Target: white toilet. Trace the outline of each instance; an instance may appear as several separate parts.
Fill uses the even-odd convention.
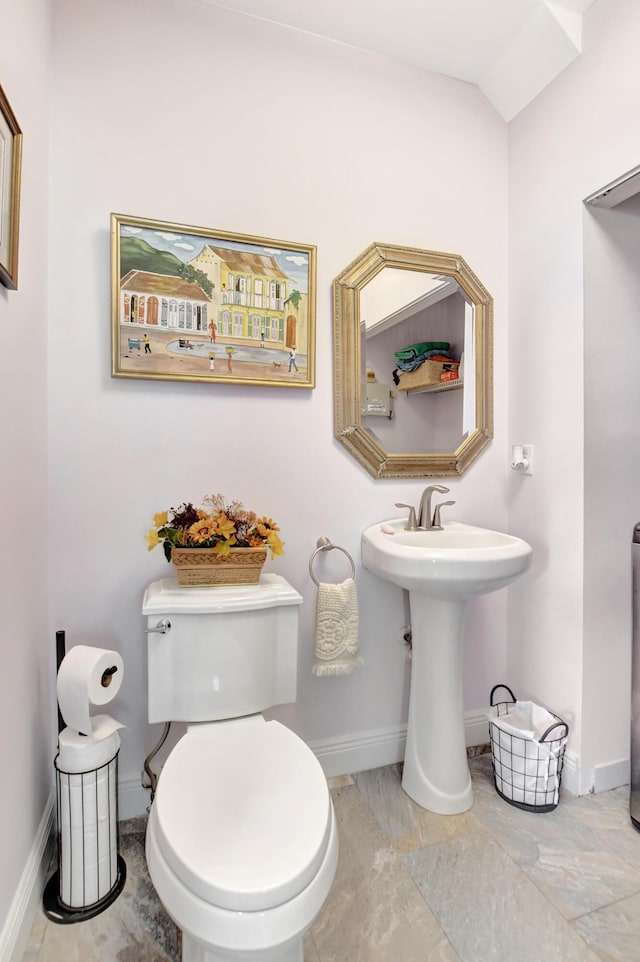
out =
[[[314,754],[298,736],[277,721],[266,721],[260,713],[271,706],[296,701],[298,608],[303,599],[281,576],[266,574],[258,585],[180,589],[173,580],[156,581],[146,589],[142,610],[147,619],[149,722],[176,721],[189,723],[187,731],[169,755],[160,775],[148,823],[145,848],[150,876],[161,901],[182,932],[183,962],[303,962],[303,937],[325,901],[335,874],[338,850],[337,827],[325,776]]]

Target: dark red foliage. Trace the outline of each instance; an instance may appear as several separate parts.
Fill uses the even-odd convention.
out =
[[[171,513],[168,526],[178,528],[188,528],[199,520],[198,512],[192,503],[184,503],[178,509],[170,508]]]

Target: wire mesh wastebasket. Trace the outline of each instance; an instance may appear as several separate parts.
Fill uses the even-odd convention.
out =
[[[509,716],[514,714],[517,703],[516,697],[507,685],[495,685],[491,692],[489,721],[492,764],[496,791],[506,802],[522,810],[538,813],[550,812],[558,806],[565,747],[569,730],[568,725],[559,716],[540,708],[553,721],[539,737],[531,731],[525,731],[509,723]],[[502,688],[510,695],[509,700],[497,701],[496,692]]]

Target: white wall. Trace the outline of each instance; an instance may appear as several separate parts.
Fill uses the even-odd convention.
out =
[[[521,692],[535,695],[572,722],[571,749],[584,757],[587,768],[628,757],[627,699],[628,669],[620,650],[612,660],[607,658],[609,639],[595,627],[594,616],[601,625],[613,600],[600,596],[605,609],[595,612],[585,592],[591,591],[589,559],[594,551],[607,554],[611,577],[621,583],[628,578],[629,554],[612,543],[607,526],[592,526],[593,497],[590,477],[586,502],[583,472],[592,470],[592,457],[585,462],[585,408],[592,411],[591,396],[597,385],[584,378],[583,197],[639,163],[640,129],[630,121],[637,109],[640,81],[637,65],[637,39],[640,34],[640,6],[633,0],[601,0],[584,15],[583,55],[510,124],[510,208],[509,441],[536,444],[536,476],[511,478],[509,488],[511,528],[530,540],[535,550],[533,575],[509,592],[508,673]],[[605,512],[610,497],[626,500],[630,516],[636,513],[635,479],[613,462],[598,501]],[[619,328],[603,322],[602,337],[608,340]],[[583,630],[588,644],[583,652]]]
[[[395,514],[394,501],[418,501],[422,482],[374,481],[333,438],[332,329],[331,280],[374,240],[461,253],[496,299],[496,439],[465,477],[450,483],[456,519],[505,527],[507,129],[475,87],[395,64],[389,60],[217,8],[168,0],[59,0],[55,6],[55,86],[54,90],[50,441],[52,520],[52,627],[66,627],[68,644],[86,642],[118,648],[124,656],[127,676],[112,712],[128,725],[121,756],[121,779],[137,780],[143,758],[159,734],[146,725],[145,648],[140,606],[145,584],[170,572],[158,551],[149,555],[143,538],[153,512],[218,490],[276,518],[282,526],[287,556],[267,564],[303,593],[298,703],[278,713],[305,738],[315,741],[398,726],[406,719],[407,667],[399,629],[406,621],[402,596],[358,567],[363,672],[347,678],[316,680],[311,673],[315,592],[306,567],[318,537],[327,534],[359,560],[360,531],[370,522]],[[109,215],[113,212],[318,244],[317,389],[307,391],[110,379]],[[502,594],[478,600],[470,625],[464,699],[468,711],[486,704],[490,686],[504,674],[505,598]],[[347,574],[339,556],[331,559],[335,579]]]
[[[0,352],[0,447],[3,457],[0,485],[2,544],[0,575],[2,587],[0,721],[3,734],[0,764],[5,789],[0,798],[0,848],[3,857],[0,878],[0,958],[8,958],[19,937],[20,898],[25,894],[24,876],[53,781],[53,709],[51,691],[55,668],[55,644],[47,625],[47,465],[46,461],[48,156],[48,100],[50,61],[50,26],[47,0],[0,0],[0,21],[3,40],[0,53],[0,81],[24,134],[18,276],[18,291],[10,291],[0,285],[0,332],[4,349]]]
[[[585,209],[585,569],[584,694],[585,706],[598,706],[598,710],[584,711],[584,764],[589,767],[618,758],[627,758],[630,727],[630,680],[631,592],[630,547],[633,526],[640,518],[640,313],[640,195],[611,210]]]

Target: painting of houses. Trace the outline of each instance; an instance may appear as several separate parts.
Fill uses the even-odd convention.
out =
[[[214,381],[275,386],[313,387],[315,383],[315,247],[154,221],[134,219],[114,214],[112,218],[112,315],[113,355],[112,372],[114,376]]]
[[[208,328],[208,310],[211,306],[211,301],[206,294],[196,283],[165,275],[131,269],[120,281],[120,316],[124,324],[157,325],[168,330],[197,331],[206,332]]]

